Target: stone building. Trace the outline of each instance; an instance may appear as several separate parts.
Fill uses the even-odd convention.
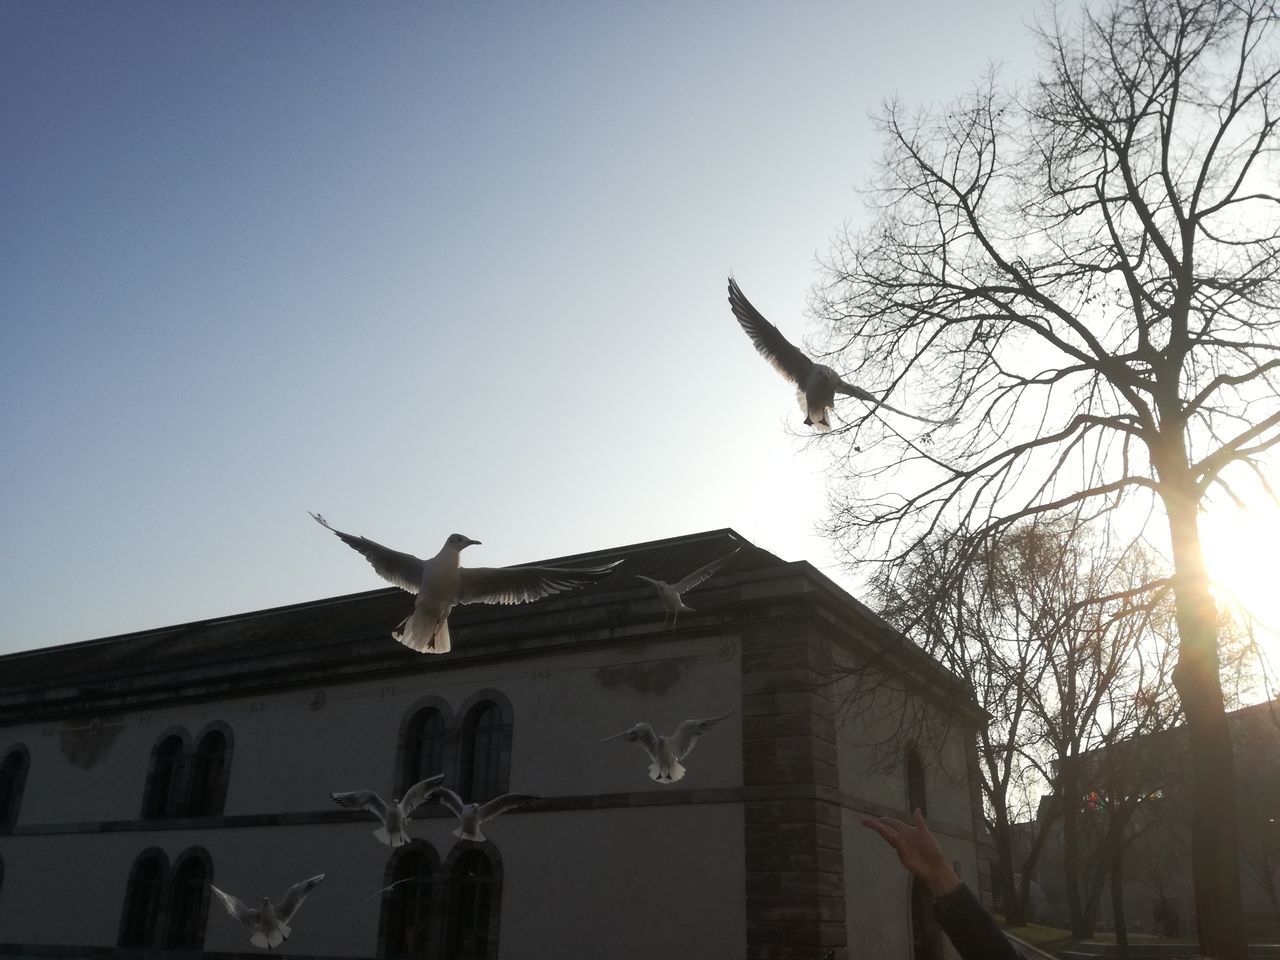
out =
[[[667,631],[656,597],[636,572],[671,580],[733,549],[741,539],[723,530],[558,559],[564,566],[626,559],[614,576],[588,589],[524,606],[458,608],[451,621],[455,649],[448,656],[419,656],[388,637],[413,600],[398,589],[381,590],[0,657],[0,957],[247,956],[259,953],[208,891],[210,881],[251,904],[317,872],[328,876],[299,909],[285,953],[297,958],[425,956],[431,958],[756,958],[941,957],[946,947],[893,853],[857,822],[865,815],[907,815],[908,803],[924,803],[947,854],[972,886],[980,885],[972,733],[981,718],[959,683],[806,562],[788,563],[749,545],[688,599],[698,609]],[[334,806],[328,793],[371,787],[386,796],[437,770],[466,798],[480,799],[510,790],[544,798],[487,824],[485,844],[458,843],[442,807],[423,806],[410,826],[413,843],[394,851],[375,842],[371,815]],[[888,765],[854,718],[841,722],[828,671],[834,659],[874,664],[914,707],[948,719],[944,739]],[[633,744],[598,741],[643,719],[664,733],[683,720],[734,711],[690,755],[685,779],[665,786],[647,778],[647,758]]]

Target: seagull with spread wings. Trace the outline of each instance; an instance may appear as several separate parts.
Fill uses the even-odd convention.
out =
[[[324,873],[290,886],[277,905],[268,897],[264,897],[259,908],[251,908],[235,897],[210,884],[211,891],[218,896],[229,914],[252,932],[250,942],[255,946],[271,949],[279,946],[290,937],[292,931],[289,923],[308,893],[326,877]]]
[[[667,784],[677,782],[685,776],[686,768],[679,762],[692,751],[698,740],[714,726],[731,715],[732,711],[722,715],[701,719],[690,719],[682,722],[671,736],[656,735],[651,725],[644,722],[638,723],[627,730],[603,739],[601,743],[619,739],[638,744],[652,760],[649,769],[650,778],[660,783]]]
[[[740,547],[730,553],[711,562],[695,570],[674,584],[670,584],[664,581],[637,574],[638,578],[650,584],[656,589],[665,612],[664,627],[668,617],[671,622],[671,628],[674,629],[679,612],[694,612],[694,609],[684,604],[682,594],[701,584],[713,575],[739,552]]]
[[[820,432],[829,432],[828,411],[833,408],[836,393],[858,398],[870,404],[873,411],[880,408],[930,424],[943,425],[954,423],[954,419],[936,420],[906,412],[879,400],[866,390],[846,382],[830,367],[813,361],[784,337],[777,328],[764,318],[747,299],[731,276],[728,281],[729,301],[733,313],[759,353],[781,374],[795,385],[802,410],[806,413],[805,425],[812,425]]]
[[[433,798],[452,811],[461,823],[453,832],[453,836],[463,840],[480,843],[487,840],[480,829],[481,825],[512,809],[542,799],[539,795],[505,794],[492,799],[482,804],[465,802],[453,791],[444,787],[437,787],[433,792]]]
[[[396,848],[410,842],[405,829],[408,819],[415,809],[431,798],[431,791],[443,781],[445,774],[441,773],[420,781],[409,788],[402,799],[394,798],[388,804],[376,792],[369,790],[330,793],[331,798],[339,805],[351,809],[365,809],[375,814],[382,822],[382,826],[372,833],[380,843]]]
[[[419,652],[441,654],[452,649],[447,620],[454,605],[474,603],[513,604],[529,602],[586,585],[605,578],[622,560],[601,566],[575,569],[541,566],[494,568],[464,568],[460,566],[460,552],[467,547],[481,543],[457,533],[450,536],[437,554],[428,560],[390,549],[366,538],[345,533],[334,528],[319,514],[310,513],[315,520],[365,557],[379,575],[394,585],[417,595],[413,612],[393,630],[392,636],[401,643]]]

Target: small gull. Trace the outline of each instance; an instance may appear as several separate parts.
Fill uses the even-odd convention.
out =
[[[278,904],[273,904],[269,897],[264,897],[259,908],[250,908],[236,897],[225,892],[210,883],[210,888],[220,899],[231,916],[253,932],[249,941],[255,946],[273,949],[289,939],[291,932],[290,921],[309,892],[326,878],[324,873],[291,886],[285,893]]]
[[[401,643],[419,652],[441,654],[451,649],[447,619],[454,605],[474,603],[515,604],[529,602],[586,585],[604,578],[623,560],[597,567],[575,568],[536,566],[496,568],[464,568],[460,566],[460,552],[468,546],[481,543],[460,534],[451,535],[437,554],[427,560],[390,549],[366,538],[345,533],[334,528],[319,514],[310,513],[315,520],[365,557],[379,575],[393,584],[417,596],[413,612],[393,630],[392,636]]]
[[[666,623],[666,618],[670,618],[671,628],[675,627],[679,612],[694,612],[694,608],[684,605],[682,594],[701,584],[715,573],[740,551],[740,547],[730,553],[699,568],[673,584],[660,580],[637,574],[638,578],[652,585],[657,591],[665,612],[664,627]]]
[[[460,826],[453,831],[453,836],[463,840],[483,843],[486,839],[480,829],[481,825],[517,807],[542,799],[537,795],[514,794],[505,794],[481,804],[464,802],[456,793],[446,787],[437,787],[433,792],[433,797],[453,812],[460,822]]]
[[[339,805],[351,809],[365,809],[371,811],[381,820],[383,825],[372,833],[380,843],[396,848],[410,842],[404,828],[408,819],[415,809],[431,798],[431,790],[442,782],[446,774],[440,773],[416,783],[406,791],[403,799],[393,798],[389,805],[376,792],[369,790],[330,793],[331,798]]]
[[[729,303],[736,318],[760,354],[781,374],[796,386],[801,409],[806,413],[805,425],[815,426],[819,432],[829,432],[828,411],[834,407],[835,393],[856,397],[870,404],[873,411],[879,407],[929,424],[946,425],[954,423],[955,419],[937,420],[906,412],[878,399],[868,391],[846,382],[830,367],[813,361],[784,337],[777,328],[764,318],[745,297],[734,280],[729,278]]]
[[[656,735],[651,725],[644,722],[638,723],[626,731],[604,738],[601,742],[608,742],[620,738],[638,744],[653,761],[648,769],[650,778],[660,783],[674,783],[683,778],[687,769],[679,762],[691,752],[700,737],[709,731],[712,727],[732,714],[731,712],[710,718],[686,720],[680,724],[671,736]]]

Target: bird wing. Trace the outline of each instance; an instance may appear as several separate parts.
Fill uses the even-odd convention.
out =
[[[276,909],[276,913],[282,922],[288,923],[310,891],[325,879],[325,874],[319,874],[292,886],[286,891]]]
[[[409,816],[416,808],[420,806],[430,798],[433,792],[444,779],[445,774],[441,773],[420,781],[409,788],[400,802],[400,808],[404,816]]]
[[[784,337],[777,328],[764,318],[745,297],[734,280],[729,278],[729,301],[733,313],[759,353],[768,360],[777,371],[799,387],[803,388],[813,368],[813,361]]]
[[[453,791],[443,786],[437,786],[431,792],[432,798],[446,807],[461,820],[465,814],[465,805],[461,798]]]
[[[954,417],[943,420],[934,419],[910,413],[892,406],[885,402],[878,399],[869,392],[840,379],[835,388],[838,393],[860,399],[870,404],[875,408],[881,407],[897,414],[930,424],[939,425],[949,425],[958,422]]]
[[[711,718],[686,720],[679,725],[670,739],[673,751],[679,760],[691,753],[699,738],[706,733],[714,726],[731,715],[731,712]]]
[[[697,586],[709,578],[722,567],[740,551],[740,547],[730,553],[711,562],[701,567],[689,574],[674,585],[674,589],[681,594]]]
[[[537,566],[497,568],[463,568],[459,570],[460,582],[457,603],[475,603],[514,604],[528,602],[580,587],[605,578],[622,560],[604,566],[578,569]]]
[[[330,793],[331,799],[340,806],[351,809],[368,809],[385,822],[387,811],[387,804],[376,792],[369,790],[358,790],[360,791]]]
[[[651,760],[657,761],[659,745],[657,737],[649,723],[641,723],[627,730],[603,739],[601,743],[621,738],[627,742],[635,743],[648,754]]]
[[[523,805],[524,805],[542,798],[535,795],[513,794],[505,794],[488,801],[479,808],[478,815],[480,823],[489,821],[504,813]]]
[[[424,561],[410,554],[393,550],[366,538],[345,533],[334,528],[319,514],[310,513],[314,519],[367,559],[379,575],[394,585],[411,593],[417,594],[422,581]]]
[[[246,926],[252,926],[257,919],[259,914],[258,910],[247,907],[244,903],[234,896],[229,894],[210,884],[211,891],[218,897],[229,914],[239,922]]]

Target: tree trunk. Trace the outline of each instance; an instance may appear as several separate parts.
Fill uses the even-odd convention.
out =
[[[1015,887],[1014,877],[1012,841],[1012,830],[1005,813],[998,805],[995,810],[994,828],[992,832],[997,854],[995,885],[1003,904],[1007,926],[1023,927],[1027,921],[1027,911],[1025,902]]]
[[[1115,955],[1121,960],[1129,958],[1127,929],[1124,911],[1123,896],[1123,846],[1118,831],[1112,839],[1110,880],[1111,901],[1117,950]]]
[[[1080,854],[1079,817],[1080,791],[1072,762],[1061,762],[1059,777],[1059,792],[1061,796],[1063,823],[1063,868],[1071,931],[1074,938],[1083,939],[1092,935],[1092,930],[1086,919],[1080,895],[1079,875],[1080,871]]]
[[[1216,606],[1209,591],[1198,527],[1198,495],[1185,467],[1185,450],[1181,469],[1161,469],[1161,492],[1169,523],[1174,563],[1174,596],[1179,635],[1179,659],[1172,676],[1186,716],[1189,739],[1188,778],[1191,789],[1192,811],[1191,848],[1199,949],[1202,955],[1220,960],[1246,960],[1238,863],[1239,856],[1235,775],[1232,745],[1221,688]]]

